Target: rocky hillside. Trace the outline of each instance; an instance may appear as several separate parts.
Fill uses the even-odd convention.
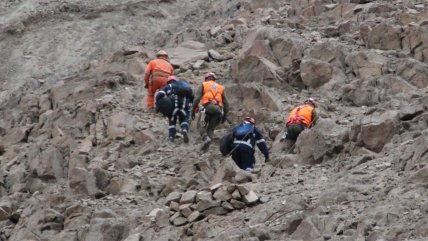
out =
[[[21,241],[39,240],[76,241],[209,240],[305,240],[373,241],[378,240],[428,240],[428,2],[421,0],[295,0],[291,1],[269,0],[191,0],[122,1],[102,0],[5,0],[0,4],[0,240]],[[146,63],[160,47],[169,52],[178,77],[186,79],[196,88],[207,71],[214,71],[226,87],[226,93],[232,104],[230,117],[232,123],[222,125],[216,132],[216,141],[205,154],[197,148],[201,141],[194,120],[189,144],[182,143],[180,136],[174,144],[166,143],[167,120],[158,114],[144,113],[145,99],[142,76]],[[218,138],[247,115],[255,117],[271,149],[272,160],[266,164],[257,150],[256,172],[251,174],[239,170],[230,158],[222,157],[218,149]],[[315,127],[301,134],[296,144],[296,154],[289,154],[282,150],[279,140],[288,111],[309,96],[318,99],[321,118]]]

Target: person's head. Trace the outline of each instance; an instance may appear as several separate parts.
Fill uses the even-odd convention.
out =
[[[246,122],[250,123],[254,125],[256,125],[256,122],[254,118],[250,117],[245,117],[244,122]]]
[[[178,81],[176,77],[174,75],[170,75],[168,78],[168,79],[167,83],[170,84],[172,82]]]
[[[167,52],[163,50],[159,50],[156,54],[157,59],[158,58],[162,58],[167,59],[168,57],[168,56]]]
[[[304,101],[304,104],[312,105],[315,109],[317,107],[317,103],[315,99],[313,98],[308,98],[308,99]]]
[[[216,81],[215,80],[217,79],[215,74],[212,72],[208,72],[205,76],[205,81],[212,80]]]

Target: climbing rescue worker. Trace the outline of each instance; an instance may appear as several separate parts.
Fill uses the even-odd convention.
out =
[[[183,80],[178,80],[175,76],[171,75],[168,79],[167,85],[163,89],[157,93],[156,98],[156,102],[160,102],[161,98],[170,98],[172,103],[172,113],[168,116],[169,122],[169,128],[168,140],[173,143],[176,135],[176,128],[177,120],[179,121],[182,135],[185,143],[189,142],[188,134],[189,128],[189,121],[191,113],[192,108],[191,108],[194,97],[190,84]]]
[[[246,171],[253,172],[256,159],[255,161],[255,147],[256,143],[259,149],[263,154],[265,158],[266,163],[269,159],[269,153],[268,148],[264,139],[257,127],[255,127],[256,123],[254,118],[246,117],[242,123],[234,127],[232,133],[233,133],[232,158],[238,167]]]
[[[291,111],[288,117],[285,131],[281,140],[285,140],[286,146],[286,150],[288,150],[288,153],[292,153],[294,149],[294,145],[298,137],[302,131],[315,125],[318,118],[318,115],[315,109],[317,106],[315,99],[311,98],[305,100],[303,104],[296,107]]]
[[[147,98],[147,107],[148,111],[154,111],[154,96],[157,91],[163,88],[166,84],[170,75],[173,75],[173,69],[172,65],[168,62],[168,54],[164,50],[160,50],[160,51],[156,53],[156,59],[150,61],[145,69],[144,78],[145,83],[144,88],[148,89]]]
[[[221,123],[225,122],[226,118],[229,108],[228,102],[224,91],[224,87],[216,82],[217,78],[215,74],[210,72],[205,75],[204,81],[197,91],[196,97],[193,103],[192,119],[194,119],[197,112],[200,110],[200,112],[205,113],[204,124],[200,128],[200,133],[202,137],[203,142],[200,149],[205,152],[208,149],[213,138],[213,134],[216,127]]]

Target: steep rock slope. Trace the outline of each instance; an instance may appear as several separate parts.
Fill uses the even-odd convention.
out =
[[[3,86],[0,110],[0,239],[5,240],[409,240],[425,240],[427,236],[427,197],[426,193],[428,150],[427,34],[428,6],[422,1],[254,1],[134,1],[128,2],[84,1],[12,1],[1,4],[1,39],[3,62],[0,71]],[[226,86],[232,105],[231,120],[235,123],[247,115],[255,116],[272,149],[272,161],[265,164],[258,155],[257,173],[248,175],[236,169],[230,159],[221,156],[215,143],[207,153],[198,153],[199,136],[192,130],[190,146],[179,140],[174,144],[165,143],[167,121],[159,115],[143,113],[145,94],[140,76],[146,62],[160,46],[169,51],[179,77],[187,79],[196,87],[208,70],[214,70]],[[303,133],[296,144],[296,155],[281,150],[278,140],[287,111],[310,95],[318,98],[322,118],[314,128]],[[172,196],[206,191],[217,182],[237,184],[255,192],[260,199],[257,203],[238,207],[227,195],[215,192],[214,197],[226,200],[214,204],[194,220],[188,212],[198,208]],[[231,125],[226,123],[215,134],[219,138]]]

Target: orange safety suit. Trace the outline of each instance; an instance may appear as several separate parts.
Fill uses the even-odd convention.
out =
[[[203,82],[203,95],[201,100],[201,104],[204,105],[211,103],[218,105],[222,107],[223,106],[223,102],[222,97],[224,93],[224,87],[221,85],[212,80],[207,81]]]
[[[151,109],[154,108],[154,94],[165,86],[170,75],[173,75],[173,67],[167,60],[162,58],[158,58],[150,61],[145,70],[144,79],[146,86],[148,86],[147,102],[147,108]]]
[[[300,105],[302,106],[295,107],[290,113],[288,118],[287,125],[298,124],[302,124],[308,127],[310,127],[312,123],[312,114],[314,107],[310,105]]]

